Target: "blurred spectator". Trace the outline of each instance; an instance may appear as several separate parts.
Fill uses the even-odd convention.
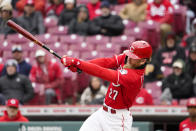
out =
[[[2,64],[0,64],[0,77],[1,75],[1,74],[3,70],[4,65]]]
[[[90,26],[89,26],[90,24],[88,12],[88,8],[87,10],[86,6],[80,6],[78,9],[78,11],[77,18],[72,20],[69,25],[69,29],[68,33],[71,34],[75,34],[82,35],[84,36],[89,35],[90,31]]]
[[[168,35],[166,37],[165,42],[165,46],[163,48],[159,49],[155,55],[154,59],[155,63],[158,67],[159,68],[161,68],[161,66],[167,66],[171,67],[174,61],[178,59],[186,60],[185,59],[185,52],[183,48],[178,46],[177,42],[176,41],[176,37],[174,33],[168,33]]]
[[[70,21],[75,18],[76,18],[77,13],[76,8],[76,4],[75,0],[66,0],[64,1],[65,5],[64,9],[61,13],[58,20],[58,25],[64,25],[62,26],[66,25],[69,25]]]
[[[51,104],[55,97],[56,98],[57,98],[58,103],[61,104],[61,99],[60,94],[61,84],[63,79],[62,78],[62,72],[60,67],[58,63],[51,61],[48,60],[46,53],[42,50],[37,50],[35,54],[36,62],[37,60],[37,65],[34,65],[32,68],[30,75],[30,80],[35,83],[40,85],[40,95],[44,95],[45,93],[45,104]]]
[[[93,20],[91,26],[93,27],[89,27],[92,29],[92,33],[98,34],[102,34],[108,36],[116,36],[122,34],[124,29],[124,24],[123,26],[122,19],[121,20],[120,16],[114,15],[111,14],[110,5],[107,1],[103,1],[101,4],[101,9],[102,15],[97,17]]]
[[[63,10],[64,9],[64,5],[62,1],[63,0],[49,0],[51,4],[46,10],[46,17],[51,17],[58,18]]]
[[[188,58],[186,62],[186,66],[185,70],[188,75],[189,73],[192,78],[196,77],[196,43],[194,44],[191,46],[190,45]]]
[[[30,33],[35,34],[43,34],[45,29],[44,27],[42,14],[40,12],[36,11],[35,12],[34,2],[31,0],[27,0],[24,8],[24,15],[19,18],[20,22],[24,24],[24,26]]]
[[[190,98],[187,103],[187,110],[189,114],[189,117],[182,121],[179,126],[179,131],[192,131],[196,130],[196,98]]]
[[[89,0],[89,4],[88,2],[87,6],[89,13],[89,19],[92,20],[96,17],[101,15],[100,7],[101,3],[99,0]]]
[[[194,0],[179,0],[180,4],[181,4],[187,7],[189,11],[190,10],[194,12],[195,15],[196,13],[196,1]]]
[[[187,74],[184,72],[185,66],[184,62],[181,60],[176,60],[173,65],[173,73],[167,77],[163,80],[162,89],[163,93],[161,97],[162,101],[162,103],[168,103],[168,101],[166,101],[169,95],[171,95],[173,99],[177,99],[177,100],[191,97],[193,94],[192,79],[189,74]],[[165,91],[169,93],[164,93]],[[164,95],[166,96],[163,96]]]
[[[12,53],[13,59],[15,59],[18,63],[17,73],[18,72],[20,74],[26,75],[28,78],[31,68],[33,67],[23,59],[23,53],[22,46],[20,45],[14,45],[12,48]],[[7,71],[6,73],[6,67],[4,67],[2,72],[1,76],[6,75]]]
[[[6,34],[4,35],[16,33],[15,31],[8,26],[7,25],[7,20],[10,19],[17,23],[17,24],[21,25],[17,19],[12,17],[13,16],[12,13],[13,9],[10,3],[3,2],[5,3],[1,5],[0,10],[1,8],[0,13],[0,34]]]
[[[6,100],[11,98],[15,98],[19,100],[21,104],[25,104],[23,103],[27,102],[33,97],[34,93],[31,82],[30,81],[28,78],[28,77],[25,76],[17,73],[17,61],[13,59],[9,59],[11,60],[7,60],[6,65],[5,64],[7,73],[5,76],[0,77],[0,101],[3,103],[1,103],[2,105],[5,101]]]
[[[119,15],[120,15],[122,19],[126,19],[130,20],[134,22],[140,22],[145,20],[146,18],[146,11],[147,5],[145,1],[146,0],[133,0],[133,2],[126,5],[125,6],[121,11]]]
[[[144,83],[152,82],[155,81],[163,79],[164,76],[163,75],[160,69],[157,65],[152,62],[148,64],[147,63],[145,70],[144,79]]]
[[[154,0],[154,2],[148,4],[147,11],[147,20],[152,20],[160,23],[161,25],[160,24],[161,36],[162,43],[163,45],[163,40],[165,36],[165,35],[167,32],[171,32],[172,31],[172,27],[171,24],[173,20],[173,7],[169,0]]]
[[[191,29],[191,34],[189,34],[186,36],[185,37],[183,41],[182,42],[182,46],[188,48],[189,48],[194,41],[196,41],[196,18],[195,18],[192,23],[191,27],[192,31]]]
[[[135,105],[153,105],[153,102],[152,95],[148,93],[146,89],[145,88],[141,88],[141,89],[135,100],[136,101],[132,104]]]
[[[19,101],[16,99],[9,99],[6,104],[6,111],[5,109],[4,114],[1,118],[0,116],[0,122],[28,122],[29,120],[21,114],[20,110],[19,109]]]
[[[21,12],[23,12],[25,8],[26,4],[26,3],[30,2],[28,3],[34,3],[35,9],[37,11],[43,12],[41,13],[44,14],[45,10],[45,2],[46,4],[47,0],[18,0],[18,2],[16,4],[16,8]]]
[[[118,5],[119,4],[123,4],[132,2],[132,0],[117,0]]]
[[[91,77],[90,84],[89,82],[89,87],[86,88],[82,94],[81,97],[80,103],[84,105],[85,103],[85,105],[94,104],[103,104],[103,101],[107,91],[107,88],[102,84],[102,80],[100,78],[96,77]]]

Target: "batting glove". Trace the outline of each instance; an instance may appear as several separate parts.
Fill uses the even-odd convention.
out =
[[[63,56],[61,59],[61,63],[66,67],[73,67],[71,66],[76,67],[79,65],[80,65],[80,60],[72,57],[67,56]]]

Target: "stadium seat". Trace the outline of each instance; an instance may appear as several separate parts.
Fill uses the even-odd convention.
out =
[[[115,5],[113,8],[113,10],[117,13],[115,14],[119,14],[119,12],[123,9],[125,5],[123,4],[119,5]]]
[[[3,41],[4,39],[4,35],[1,34],[0,37],[0,41]]]
[[[135,38],[135,40],[143,40],[141,39],[145,40],[146,39],[143,35],[143,30],[139,27],[136,26],[136,27],[130,29],[126,29],[124,32],[125,35],[130,36]]]
[[[127,36],[125,35],[121,35],[123,36],[112,37],[111,40],[112,45],[113,44],[120,45],[122,47],[128,47],[132,41],[133,42],[135,39],[132,37]]]
[[[182,99],[179,101],[179,105],[181,105],[186,106],[188,99]]]
[[[155,103],[156,104],[161,104],[159,103],[160,101],[160,97],[162,92],[161,89],[162,82],[160,81],[154,81],[156,82],[146,83],[144,86],[146,89],[152,96]]]
[[[36,36],[38,39],[39,40],[45,44],[53,44],[58,41],[58,36],[54,36],[48,33],[47,33],[45,34],[44,34]]]
[[[173,19],[174,17],[173,21],[174,19],[173,23],[173,27],[174,31],[178,34],[183,33],[185,32],[186,22],[186,10],[187,10],[185,6],[177,5],[174,6]]]
[[[137,24],[135,22],[128,20],[123,20],[123,24],[125,25],[125,30],[129,30],[134,28],[134,26],[135,28]]]
[[[57,19],[49,18],[45,18],[44,20],[44,24],[46,28],[54,27],[57,26],[58,19],[57,21]]]
[[[116,52],[116,54],[120,53],[120,45],[118,45],[110,43],[107,43],[103,45],[97,45],[97,48],[96,48],[98,52],[110,52],[115,54]]]
[[[68,30],[67,26],[58,26],[49,28],[48,29],[47,33],[49,33],[53,35],[67,35]]]
[[[160,24],[151,20],[149,20],[145,22],[140,22],[138,26],[143,30],[143,36],[144,40],[148,41],[151,45],[154,50],[156,50],[160,45]]]
[[[68,49],[68,45],[63,44],[59,42],[55,42],[54,44],[49,44],[48,47],[56,52],[61,51],[67,51]]]
[[[69,49],[75,51],[77,51],[81,53],[81,52],[85,52],[94,50],[94,45],[84,42],[78,44],[77,45],[75,44],[69,46]]]
[[[74,34],[71,35],[63,36],[60,37],[60,42],[63,44],[69,44],[67,45],[75,44],[79,44],[83,42],[84,41],[84,37]]]
[[[0,41],[0,46],[3,51],[11,51],[12,47],[12,45],[10,41],[6,40],[5,40],[1,42]]]
[[[7,38],[10,42],[17,44],[23,44],[28,42],[29,40],[22,35],[20,34],[11,34],[13,35],[8,35]]]
[[[85,41],[90,44],[96,44],[94,45],[104,44],[109,42],[109,37],[101,35],[97,35],[93,36],[89,36],[85,38],[87,39]]]
[[[88,0],[77,0],[77,4],[80,5],[82,4],[85,5],[90,1]]]
[[[82,52],[81,55],[81,59],[88,60],[94,59],[100,57],[100,54],[98,53],[101,53],[95,50],[90,52],[89,51],[85,52]]]

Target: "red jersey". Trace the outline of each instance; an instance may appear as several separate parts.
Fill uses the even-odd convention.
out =
[[[117,76],[116,82],[111,83],[108,89],[105,99],[105,104],[115,109],[126,109],[131,107],[135,99],[135,98],[140,91],[141,87],[142,87],[144,74],[144,69],[123,69],[123,68],[125,61],[126,56],[125,54],[121,54],[112,58],[101,58],[93,60],[90,61],[90,62],[105,68],[118,68],[117,71],[115,71],[113,75]],[[111,77],[115,77],[113,76],[108,76]],[[104,74],[104,76],[106,75],[108,74]]]
[[[173,6],[172,5],[168,0],[163,0],[161,4],[156,4],[155,2],[148,4],[147,11],[147,19],[149,19],[153,20],[157,22],[164,23],[171,23],[172,21]]]
[[[98,16],[100,16],[101,12],[100,8],[101,2],[98,2],[95,4],[88,3],[87,6],[89,13],[89,19],[91,20]]]
[[[186,119],[180,123],[179,130],[180,131],[196,131],[196,122],[194,122],[194,123],[190,121],[190,118],[188,118]]]
[[[146,89],[142,88],[138,95],[137,96],[135,100],[133,105],[153,105],[153,99],[151,95],[151,94],[148,93]]]
[[[22,115],[19,110],[18,113],[15,118],[11,119],[8,117],[8,115],[7,111],[4,111],[4,115],[1,117],[0,118],[0,122],[28,122],[29,121],[26,117],[22,116]]]

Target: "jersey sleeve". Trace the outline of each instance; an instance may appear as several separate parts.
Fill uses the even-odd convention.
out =
[[[114,55],[113,57],[109,58],[99,58],[88,61],[89,62],[105,68],[115,68],[119,67],[122,63],[123,62],[123,58],[125,58],[125,55],[123,54],[119,54],[121,55]]]

